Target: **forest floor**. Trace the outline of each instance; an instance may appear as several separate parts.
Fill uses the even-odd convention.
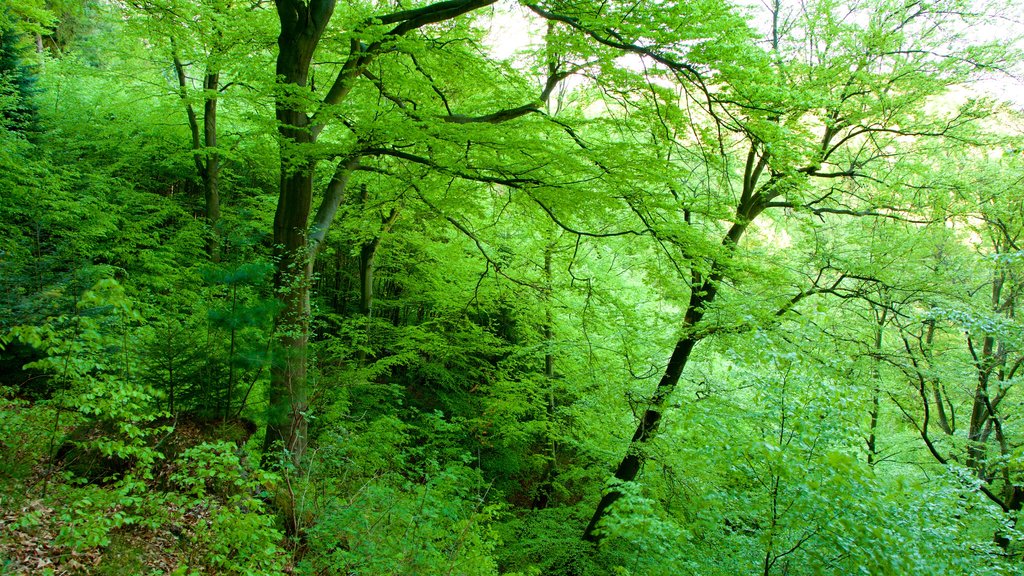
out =
[[[117,502],[119,494],[114,484],[77,479],[68,472],[78,464],[66,456],[50,459],[41,454],[22,454],[19,461],[33,460],[31,465],[14,466],[10,461],[0,466],[0,575],[62,575],[87,574],[127,576],[138,574],[191,574],[188,568],[204,550],[195,535],[212,522],[208,506],[197,504],[183,509],[169,503],[163,504],[158,518],[151,522],[132,517],[124,505],[103,506],[104,502]],[[209,439],[215,425],[188,420],[173,423],[173,432],[161,439],[163,450],[178,454]],[[174,468],[169,458],[159,464],[153,477],[145,481],[145,491],[157,496],[163,491]],[[29,402],[4,405],[8,419],[14,413],[33,410]],[[61,431],[68,437],[83,431],[69,427]],[[247,434],[248,423],[235,427],[240,434]],[[105,518],[95,518],[99,509]],[[95,530],[97,525],[108,529]]]
[[[110,532],[110,544],[80,549],[56,544],[61,533],[72,528],[57,508],[44,504],[41,499],[26,500],[16,507],[8,507],[8,501],[0,502],[0,555],[3,559],[2,574],[33,574],[113,574],[172,573],[182,562],[180,539],[168,527],[156,530],[134,526],[126,526]]]

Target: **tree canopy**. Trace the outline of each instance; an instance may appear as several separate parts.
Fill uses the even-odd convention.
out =
[[[391,3],[318,0],[35,0],[0,4],[0,190],[0,348],[0,540],[5,573],[487,574],[1010,574],[1019,572],[1024,548],[1017,521],[1024,503],[1024,432],[1018,427],[1024,335],[1016,316],[1024,227],[1021,101],[1002,100],[995,86],[1019,86],[1021,13],[1012,3],[943,0],[618,2],[454,0]]]

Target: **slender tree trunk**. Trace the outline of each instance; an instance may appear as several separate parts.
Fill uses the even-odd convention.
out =
[[[872,401],[869,416],[870,420],[869,425],[869,434],[867,440],[867,464],[872,467],[876,462],[877,455],[876,436],[880,407],[879,390],[877,384],[873,387],[872,394]]]
[[[646,445],[656,434],[662,418],[665,402],[677,385],[694,347],[700,339],[688,337],[678,341],[671,357],[667,368],[632,438],[626,453],[615,471],[614,478],[621,482],[634,481],[643,462]],[[596,532],[597,525],[607,515],[609,507],[623,496],[617,486],[613,486],[602,497],[584,533],[584,540],[596,543],[600,541],[600,537]],[[687,314],[693,312],[692,308]]]
[[[877,360],[871,364],[871,373],[873,384],[871,401],[871,407],[869,413],[869,428],[867,442],[867,462],[869,466],[874,466],[877,457],[876,434],[880,409],[880,395],[881,377]],[[883,329],[887,319],[888,309],[884,308],[879,316],[876,311],[876,322],[873,349],[874,353],[880,357],[883,340]]]
[[[168,397],[168,411],[172,418],[175,414],[175,390],[174,367],[174,360],[175,356],[173,350],[168,357],[168,388],[169,392]]]
[[[535,494],[532,505],[536,509],[543,509],[547,507],[553,490],[553,483],[557,473],[558,455],[558,446],[555,431],[556,398],[555,393],[555,358],[553,353],[554,339],[554,318],[551,299],[553,288],[552,259],[555,241],[551,240],[545,247],[544,254],[544,283],[545,291],[543,297],[545,312],[545,319],[543,327],[544,355],[544,371],[546,391],[546,410],[549,459],[545,467],[543,475]]]
[[[544,256],[544,268],[545,292],[544,296],[545,314],[545,322],[543,332],[545,346],[544,367],[544,372],[549,384],[553,388],[551,383],[555,375],[554,369],[553,340],[553,326],[554,322],[551,298],[553,287],[552,261],[554,245],[554,240],[545,247]],[[554,400],[552,391],[549,409],[554,410]]]
[[[778,194],[778,182],[774,176],[762,185],[758,185],[761,174],[768,164],[769,154],[759,150],[757,143],[752,143],[749,150],[743,178],[742,193],[736,208],[734,222],[721,240],[725,254],[711,262],[711,271],[706,276],[696,268],[691,270],[690,297],[682,322],[683,337],[677,341],[666,368],[632,437],[626,453],[616,469],[614,476],[616,481],[601,498],[583,534],[583,540],[596,544],[602,539],[596,528],[607,514],[610,508],[623,494],[618,485],[636,478],[644,461],[647,445],[657,434],[667,402],[677,385],[695,347],[705,336],[693,330],[703,318],[707,307],[715,300],[724,272],[725,261],[736,249],[749,224],[765,209],[767,203]],[[685,222],[689,225],[689,218],[686,212]]]
[[[988,386],[995,364],[998,360],[994,356],[996,342],[993,336],[986,335],[983,340],[980,357],[971,342],[972,337],[968,336],[968,343],[975,362],[977,378],[968,433],[968,451],[966,465],[977,473],[980,479],[985,477],[985,460],[987,451],[985,445],[988,435],[984,430],[989,426],[992,417]],[[998,314],[1005,277],[1004,272],[998,271],[994,273],[991,291],[991,307]]]
[[[191,144],[194,163],[199,177],[203,184],[206,218],[210,228],[210,234],[207,243],[208,254],[213,262],[220,262],[220,242],[216,226],[220,216],[219,180],[220,156],[216,149],[217,143],[217,98],[219,87],[219,72],[208,68],[204,78],[204,99],[202,128],[200,127],[198,116],[190,100],[188,82],[184,65],[178,53],[176,44],[172,37],[171,42],[173,63],[178,83],[179,95],[183,101],[191,134]]]
[[[229,373],[225,397],[225,407],[223,415],[223,422],[226,423],[231,414],[235,381],[235,374],[236,360],[235,356],[236,350],[237,330],[233,325],[230,330],[229,345],[228,368]],[[236,318],[237,292],[237,284],[232,284],[231,289],[231,316]]]
[[[684,337],[678,340],[665,371],[654,392],[631,440],[625,455],[616,469],[614,476],[618,483],[633,481],[637,476],[645,457],[647,443],[655,437],[659,428],[667,401],[676,388],[693,350],[704,337],[691,334],[691,330],[702,320],[706,306],[711,304],[716,297],[718,285],[722,277],[720,264],[716,263],[710,277],[703,279],[699,272],[694,272],[691,293],[683,323]],[[601,538],[596,532],[597,525],[607,515],[609,508],[624,495],[617,485],[611,487],[602,497],[584,532],[583,539],[597,544]],[[734,248],[747,224],[738,224],[731,229],[723,243],[730,249]]]
[[[381,232],[369,241],[361,246],[359,266],[360,284],[360,312],[366,316],[370,316],[374,295],[374,281],[375,259],[382,237],[390,231],[400,212],[399,208],[395,207],[391,210],[389,215],[381,220]],[[361,200],[364,204],[368,198],[365,185],[362,190]],[[396,318],[396,326],[399,319]]]
[[[219,73],[215,71],[208,71],[204,80],[205,97],[203,122],[205,153],[205,168],[202,173],[203,179],[207,221],[210,227],[210,234],[207,248],[212,262],[219,262],[221,257],[221,240],[217,226],[220,216],[219,176],[220,166],[220,156],[217,150],[217,96],[219,88]]]
[[[988,409],[989,402],[988,395],[988,382],[989,378],[988,369],[985,365],[991,357],[993,339],[985,336],[979,364],[977,368],[977,382],[973,396],[972,409],[968,434],[967,460],[966,465],[977,473],[979,477],[983,476],[986,451],[984,443],[987,436],[985,429],[991,415]]]

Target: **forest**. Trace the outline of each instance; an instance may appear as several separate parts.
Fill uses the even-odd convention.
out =
[[[0,0],[0,574],[245,574],[471,576],[1024,575],[1024,327],[1015,314],[1024,283],[1024,5],[1006,0]]]

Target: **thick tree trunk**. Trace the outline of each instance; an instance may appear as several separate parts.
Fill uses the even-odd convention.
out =
[[[282,308],[277,317],[277,331],[278,335],[271,374],[267,431],[264,447],[268,454],[274,444],[280,442],[296,466],[300,463],[305,451],[306,441],[308,397],[306,371],[310,305],[309,294],[310,272],[306,232],[306,223],[310,210],[313,164],[296,172],[293,166],[282,166],[281,188],[274,226],[275,257],[276,261],[275,290],[281,300]]]
[[[276,262],[275,287],[283,305],[277,319],[278,340],[269,396],[269,417],[265,444],[267,448],[280,441],[288,449],[293,464],[300,465],[305,449],[308,394],[306,380],[306,350],[309,338],[309,295],[313,256],[320,245],[351,172],[358,164],[358,155],[341,163],[316,220],[311,239],[308,225],[316,160],[309,150],[324,127],[331,108],[339,106],[349,95],[357,78],[384,48],[382,38],[365,45],[353,38],[350,53],[321,102],[320,110],[310,110],[306,91],[313,54],[332,16],[337,0],[274,0],[280,24],[276,73],[279,82],[275,107],[280,137],[281,161],[280,191],[274,227]],[[449,20],[490,4],[495,0],[447,0],[419,8],[399,11],[379,18],[380,23],[395,26],[384,34],[389,38],[397,38],[428,24]]]
[[[308,424],[307,418],[308,400],[306,366],[309,335],[310,289],[312,266],[307,237],[312,198],[312,183],[316,165],[316,159],[302,156],[315,141],[307,113],[288,92],[306,86],[313,53],[334,9],[334,0],[314,0],[308,5],[300,0],[276,0],[281,29],[278,41],[279,50],[276,72],[281,83],[276,109],[281,151],[280,191],[274,223],[274,240],[276,261],[275,290],[281,300],[282,308],[277,317],[277,339],[273,362],[268,402],[268,421],[264,446],[264,461],[268,460],[274,446],[279,444],[286,451],[293,465],[300,466],[305,453]]]
[[[377,237],[362,245],[360,252],[359,268],[360,286],[360,312],[365,316],[370,316],[374,294],[373,289],[375,256],[380,241],[380,237]]]

